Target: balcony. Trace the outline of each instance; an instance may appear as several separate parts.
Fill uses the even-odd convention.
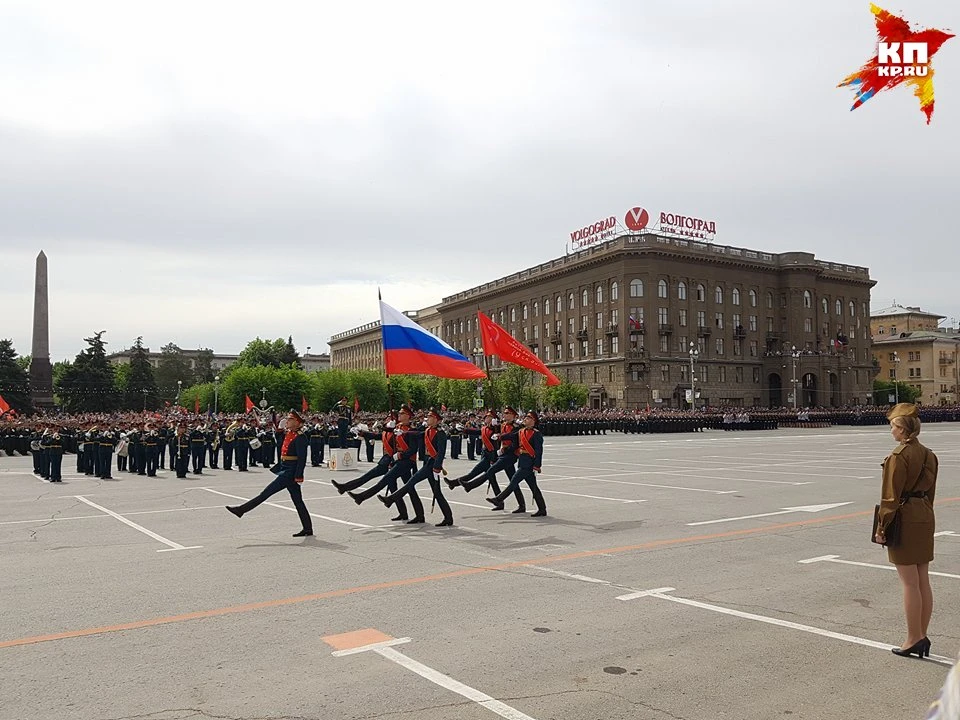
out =
[[[739,327],[734,330],[734,339],[745,339],[746,335],[746,331],[743,327]]]
[[[626,358],[627,360],[636,361],[646,360],[647,356],[646,350],[643,347],[638,349],[630,349],[625,352]]]
[[[768,331],[765,336],[767,342],[774,342],[780,340],[780,333],[772,331]]]
[[[673,325],[669,323],[658,324],[658,331],[659,335],[669,335],[673,334],[674,330]]]
[[[631,320],[629,323],[629,331],[631,335],[635,334],[644,335],[645,333],[645,327],[643,322],[638,323]]]
[[[697,336],[703,338],[710,337],[712,333],[712,328],[708,326],[699,326],[697,332]]]
[[[945,356],[947,357],[939,357],[939,365],[952,365],[955,361],[954,357]]]
[[[619,325],[612,323],[607,326],[606,333],[607,336],[619,336]]]
[[[587,340],[588,338],[588,332],[586,329],[582,329],[576,333],[576,338],[579,340]]]
[[[562,342],[562,336],[560,333],[556,333],[550,337],[550,342],[554,344],[561,344]]]

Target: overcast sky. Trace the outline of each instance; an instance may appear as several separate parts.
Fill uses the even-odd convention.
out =
[[[570,231],[637,205],[716,221],[718,243],[771,251],[807,250],[826,260],[868,266],[874,279],[873,308],[897,302],[960,318],[956,206],[960,181],[960,39],[949,40],[936,57],[936,109],[930,127],[908,89],[885,92],[851,114],[852,92],[835,86],[874,54],[876,37],[868,0],[809,0],[798,5],[760,0],[421,2],[17,2],[0,1],[0,337],[11,337],[22,354],[30,353],[34,257],[43,248],[50,266],[51,356],[72,359],[89,333],[105,328],[110,351],[128,346],[138,334],[154,349],[167,342],[237,353],[251,337],[292,337],[300,350],[325,351],[329,335],[378,318],[377,285],[388,303],[406,311],[432,304],[444,296],[562,255]],[[949,0],[900,0],[887,8],[923,26],[960,30],[960,6]]]

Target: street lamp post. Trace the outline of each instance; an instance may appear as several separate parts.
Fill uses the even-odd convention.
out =
[[[214,414],[218,414],[218,387],[220,376],[216,374],[215,379],[215,395]]]
[[[694,375],[694,365],[699,356],[699,351],[691,340],[689,349],[690,367],[691,395],[691,409],[695,411],[695,383],[696,379]]]
[[[899,403],[899,392],[897,376],[898,372],[898,367],[900,360],[898,353],[894,352],[893,354],[894,370],[895,399],[895,403]]]
[[[176,400],[176,404],[179,408],[180,397],[182,386],[182,381],[178,379],[177,384],[178,388]]]
[[[795,346],[791,346],[792,370],[792,382],[793,404],[793,409],[796,410],[798,406],[797,397],[797,387],[796,364],[801,355],[801,352],[797,350]]]

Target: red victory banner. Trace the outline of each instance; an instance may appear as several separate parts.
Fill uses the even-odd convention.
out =
[[[513,337],[502,327],[485,315],[482,311],[478,311],[478,318],[480,325],[484,350],[485,355],[497,355],[504,361],[519,365],[540,373],[547,377],[546,385],[558,385],[562,383],[531,350]]]
[[[309,408],[308,402],[304,395],[302,395],[302,397],[301,408],[302,412],[307,412]]]
[[[249,397],[249,395],[245,395],[245,412],[249,413],[255,406],[253,402]]]

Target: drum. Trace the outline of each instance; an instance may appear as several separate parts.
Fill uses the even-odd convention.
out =
[[[260,448],[262,444],[258,438],[252,438],[249,443],[250,448],[255,450]]]

